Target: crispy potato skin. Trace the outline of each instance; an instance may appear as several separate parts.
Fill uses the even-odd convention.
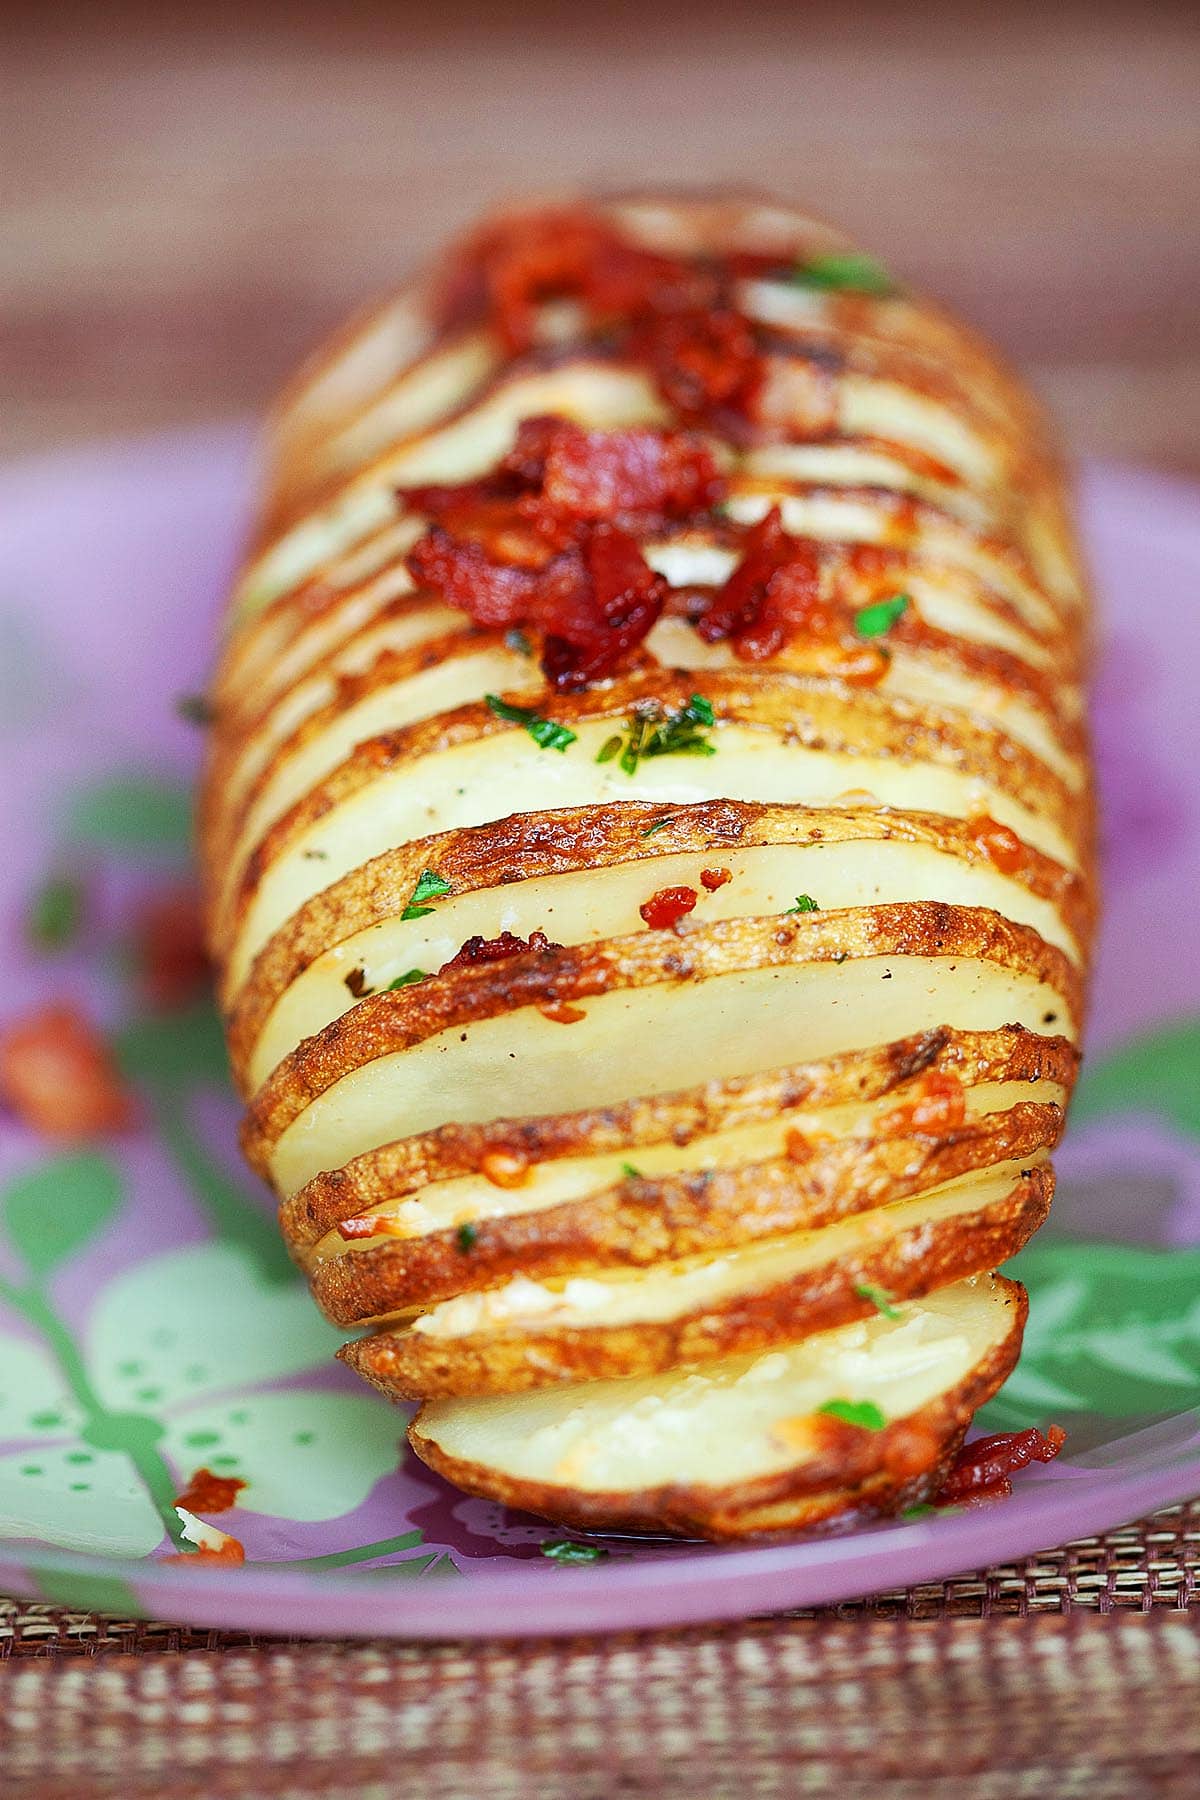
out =
[[[868,1285],[884,1289],[901,1300],[918,1297],[983,1269],[992,1269],[1018,1251],[1048,1215],[1054,1172],[1044,1164],[1021,1176],[1003,1200],[933,1227],[918,1225],[877,1243],[866,1240],[857,1252],[779,1284],[737,1296],[724,1305],[672,1319],[606,1327],[539,1329],[536,1325],[455,1338],[437,1338],[412,1331],[384,1331],[344,1346],[338,1356],[391,1398],[406,1400],[521,1391],[559,1381],[581,1381],[651,1374],[720,1357],[739,1355],[793,1341],[870,1314],[873,1305],[858,1290]]]
[[[817,1229],[857,1212],[877,1208],[1009,1158],[1027,1158],[1057,1143],[1062,1127],[1062,1108],[1022,1103],[1008,1113],[938,1136],[911,1136],[878,1140],[865,1135],[841,1140],[799,1166],[787,1157],[732,1169],[626,1181],[588,1198],[528,1213],[477,1222],[468,1254],[454,1228],[407,1239],[385,1239],[368,1248],[315,1262],[309,1272],[314,1296],[334,1324],[349,1326],[416,1306],[427,1306],[460,1292],[490,1287],[520,1272],[539,1280],[611,1267],[649,1267],[799,1230]]]
[[[435,1181],[476,1172],[485,1155],[498,1150],[537,1163],[585,1153],[624,1152],[668,1140],[679,1147],[728,1127],[757,1124],[803,1109],[901,1096],[912,1082],[931,1069],[954,1075],[967,1087],[983,1082],[1021,1082],[1071,1088],[1079,1062],[1078,1051],[1063,1038],[1044,1038],[1017,1026],[990,1033],[966,1033],[938,1027],[891,1044],[761,1075],[733,1078],[587,1112],[498,1120],[481,1125],[445,1125],[435,1132],[397,1141],[317,1177],[280,1206],[280,1226],[297,1259],[340,1221]]]
[[[914,1303],[1013,1254],[1044,1219],[1078,1055],[1096,921],[1095,825],[1085,720],[1088,601],[1056,446],[1036,401],[978,336],[927,301],[892,286],[813,279],[812,258],[858,254],[834,229],[761,198],[624,196],[503,214],[309,359],[271,416],[264,498],[221,655],[198,824],[208,933],[250,1165],[279,1188],[281,1232],[329,1318],[372,1331],[341,1357],[390,1398],[455,1398],[670,1371],[802,1341],[867,1315],[866,1286]],[[1017,1360],[1024,1291],[1003,1281],[1004,1339],[938,1400],[874,1433],[822,1417],[818,1453],[766,1481],[593,1494],[455,1460],[423,1411],[409,1433],[419,1455],[468,1490],[577,1526],[741,1539],[841,1528],[933,1494],[972,1416]],[[412,549],[432,519],[503,559],[560,555],[555,591],[585,639],[601,595],[585,508],[566,519],[537,429],[506,462],[520,426],[549,413],[589,432],[689,433],[696,504],[615,499],[636,473],[613,440],[595,441],[570,481],[599,482],[601,537],[619,525],[668,584],[662,617],[578,691],[558,692],[540,666],[553,626],[536,610],[507,633],[509,578],[464,599]],[[493,1325],[507,1302],[472,1300],[418,1329],[412,1315],[527,1277],[553,1284],[592,1275],[560,1310]],[[655,765],[613,761],[645,707],[660,721],[696,696],[712,707],[704,745],[655,744]],[[735,401],[691,366],[705,309],[732,318],[743,346]],[[577,302],[556,302],[562,233],[587,270]],[[726,580],[745,555],[760,589],[735,627]],[[671,923],[648,903],[679,884],[697,899]],[[686,1283],[631,1305],[666,1264]],[[646,300],[645,251],[672,284]],[[786,567],[753,561],[783,530]],[[903,599],[879,635],[879,603]]]
[[[427,1425],[427,1408],[419,1411],[408,1429],[409,1443],[425,1463],[465,1491],[581,1530],[651,1532],[719,1541],[758,1540],[866,1522],[932,1499],[940,1489],[973,1415],[1004,1383],[1017,1361],[1028,1308],[1026,1291],[1017,1283],[996,1277],[1008,1300],[1012,1314],[1006,1337],[954,1388],[928,1406],[873,1433],[828,1417],[820,1419],[821,1453],[802,1466],[731,1487],[691,1485],[665,1486],[633,1492],[603,1492],[512,1478],[503,1471],[454,1458],[443,1451]]]

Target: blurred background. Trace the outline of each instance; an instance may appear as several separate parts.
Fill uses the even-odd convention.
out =
[[[490,201],[531,189],[644,182],[757,184],[825,212],[860,236],[906,279],[934,290],[996,337],[1055,407],[1072,448],[1200,474],[1200,6],[1142,4],[783,5],[767,0],[626,0],[506,6],[246,0],[234,7],[8,5],[3,12],[0,265],[0,454],[255,412],[312,342]]]

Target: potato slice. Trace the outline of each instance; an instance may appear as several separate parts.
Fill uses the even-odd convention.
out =
[[[974,1412],[997,1390],[1017,1360],[1026,1312],[1024,1289],[1000,1277],[979,1275],[901,1306],[898,1320],[876,1314],[787,1346],[651,1376],[536,1389],[522,1394],[428,1401],[409,1429],[416,1454],[462,1489],[581,1529],[660,1532],[719,1540],[801,1530],[895,1511],[933,1498]],[[873,1430],[821,1409],[843,1403],[878,1409],[884,1424]]]
[[[391,1139],[432,1128],[445,1118],[447,1066],[454,1067],[454,1108],[459,1120],[487,1119],[511,1110],[514,1083],[546,1113],[611,1103],[709,1078],[719,1079],[888,1042],[921,1029],[933,1018],[967,1031],[1011,1025],[1072,1035],[1079,1012],[1079,979],[1065,959],[1030,932],[988,913],[918,904],[699,926],[684,936],[654,931],[576,951],[527,952],[502,963],[460,969],[418,986],[375,996],[304,1044],[278,1068],[249,1108],[241,1142],[252,1162],[286,1197],[318,1173]]]
[[[806,893],[825,911],[935,896],[951,905],[988,908],[1027,926],[1078,963],[1090,934],[1078,878],[1031,851],[1017,870],[999,871],[970,824],[927,815],[720,803],[665,809],[636,803],[528,814],[519,820],[430,838],[383,856],[313,899],[261,953],[227,1020],[231,1061],[244,1092],[253,1093],[291,1050],[350,1009],[355,994],[382,990],[411,971],[435,973],[472,934],[493,940],[506,930],[527,939],[535,929],[566,945],[588,944],[614,932],[641,930],[640,905],[663,886],[688,885],[699,897],[695,917],[710,920],[782,913]],[[420,919],[402,917],[423,869],[438,870],[452,890]]]
[[[398,1398],[513,1392],[550,1383],[647,1374],[798,1340],[872,1311],[871,1289],[906,1299],[989,1268],[1015,1254],[1044,1220],[1053,1190],[1053,1172],[1041,1153],[1026,1165],[1002,1163],[926,1193],[817,1229],[633,1273],[614,1271],[539,1283],[521,1275],[494,1289],[468,1293],[435,1305],[402,1329],[381,1331],[343,1347],[341,1357],[386,1394]]]
[[[303,1259],[315,1297],[334,1324],[357,1325],[416,1306],[426,1306],[521,1275],[540,1281],[611,1268],[645,1268],[801,1230],[809,1231],[925,1191],[967,1174],[1013,1159],[1027,1163],[1059,1141],[1064,1091],[1031,1101],[1023,1084],[986,1085],[969,1091],[965,1122],[937,1132],[912,1128],[907,1118],[925,1088],[919,1076],[879,1103],[801,1112],[767,1124],[699,1139],[680,1150],[670,1143],[640,1153],[637,1164],[611,1157],[560,1161],[506,1189],[478,1173],[373,1209],[355,1221],[377,1225],[376,1235],[350,1239],[333,1230]]]

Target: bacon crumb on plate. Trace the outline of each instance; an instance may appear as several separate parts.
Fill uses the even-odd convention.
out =
[[[91,1022],[74,1005],[55,1003],[0,1030],[0,1099],[22,1122],[46,1137],[67,1141],[79,1141],[131,1127],[136,1108],[106,1045]]]

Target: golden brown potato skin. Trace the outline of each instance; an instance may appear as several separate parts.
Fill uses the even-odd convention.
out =
[[[1096,916],[1095,829],[1086,727],[1088,600],[1057,454],[1037,404],[982,341],[931,303],[898,287],[831,226],[769,201],[646,196],[556,203],[487,220],[425,274],[310,360],[268,422],[262,509],[212,685],[214,722],[199,813],[207,919],[249,1162],[279,1192],[283,1236],[330,1319],[368,1332],[341,1355],[391,1398],[455,1398],[670,1371],[809,1340],[867,1314],[878,1292],[903,1311],[1012,1255],[1044,1219],[1078,1055]],[[934,1492],[974,1412],[1017,1359],[1025,1302],[1006,1287],[1013,1318],[1005,1342],[919,1415],[869,1433],[823,1417],[820,1454],[764,1485],[587,1494],[566,1481],[534,1490],[447,1454],[416,1420],[413,1447],[462,1486],[571,1524],[725,1537],[779,1534],[894,1510]],[[480,599],[480,583],[583,558],[621,533],[656,593],[654,621],[596,673],[555,686],[555,632],[583,627]],[[565,1289],[698,1269],[811,1232],[815,1260],[801,1275],[667,1318],[556,1323]],[[1013,1180],[977,1205],[892,1230],[898,1210],[1011,1164]],[[699,701],[699,743],[625,762],[641,720],[676,726]],[[637,510],[626,489],[646,459],[700,485]],[[469,593],[438,574],[433,542],[491,562]],[[741,591],[739,623],[712,624],[765,543],[785,545]],[[603,617],[626,628],[640,577]],[[663,925],[661,893],[691,895]],[[474,1328],[452,1309],[484,1303]]]

